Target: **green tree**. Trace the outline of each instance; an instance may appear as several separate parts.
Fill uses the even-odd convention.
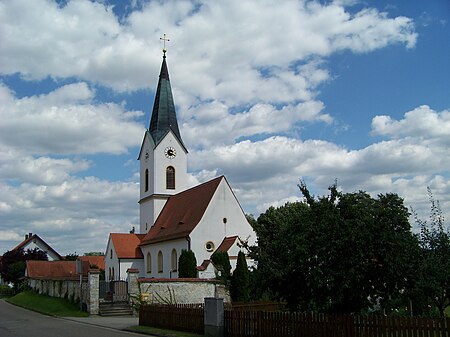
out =
[[[215,252],[211,257],[211,259],[214,265],[220,273],[219,279],[228,280],[226,281],[230,280],[231,274],[231,266],[229,257],[228,252]]]
[[[250,276],[246,260],[245,254],[241,251],[239,251],[236,267],[231,278],[231,285],[230,287],[231,297],[233,301],[246,302],[250,300]]]
[[[0,266],[0,274],[3,280],[13,283],[14,288],[16,292],[17,292],[24,276],[25,276],[26,260],[48,260],[47,254],[43,251],[36,248],[32,249],[28,249],[26,252],[22,249],[17,249],[8,251],[3,255]]]
[[[179,278],[196,278],[197,276],[197,263],[195,255],[193,251],[191,250],[185,250],[183,249],[180,255],[179,260]]]
[[[419,297],[423,297],[435,305],[439,312],[440,316],[444,316],[444,310],[450,303],[450,234],[445,225],[439,202],[434,200],[431,190],[428,187],[428,192],[430,199],[431,207],[429,223],[418,218],[417,213],[414,218],[420,227],[420,240],[421,254],[420,265],[418,271],[419,276],[416,284]]]
[[[267,293],[276,298],[287,302],[291,310],[309,310],[325,312],[360,312],[380,302],[385,309],[390,306],[389,302],[400,297],[407,297],[411,288],[413,271],[410,261],[410,255],[418,244],[416,239],[410,230],[408,209],[404,207],[402,199],[394,194],[379,195],[376,200],[363,191],[343,194],[337,190],[336,184],[331,186],[329,195],[317,198],[312,196],[304,183],[298,185],[306,202],[291,203],[277,209],[270,208],[258,218],[255,228],[258,238],[258,246],[252,248],[252,256],[257,263],[257,278],[261,293]]]
[[[79,256],[76,252],[74,253],[67,254],[65,257],[65,260],[70,261],[76,261],[78,258]]]

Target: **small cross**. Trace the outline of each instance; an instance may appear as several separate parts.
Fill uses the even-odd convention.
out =
[[[162,37],[159,39],[163,41],[163,53],[165,54],[167,52],[166,45],[166,41],[168,42],[171,40],[167,38],[166,39],[166,34],[164,34],[163,37]]]

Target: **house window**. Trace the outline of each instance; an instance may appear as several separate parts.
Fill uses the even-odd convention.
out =
[[[158,273],[163,273],[163,255],[161,251],[159,251],[158,254]]]
[[[147,168],[145,171],[145,192],[147,192],[149,187],[149,173]]]
[[[168,166],[166,169],[166,189],[175,189],[175,168],[172,166]]]
[[[147,273],[151,273],[152,266],[151,261],[151,255],[149,251],[147,254],[146,268],[147,266],[146,270],[147,268]]]
[[[171,261],[171,268],[173,272],[176,272],[177,270],[177,261],[178,263],[177,257],[177,253],[176,249],[174,249],[172,250]]]

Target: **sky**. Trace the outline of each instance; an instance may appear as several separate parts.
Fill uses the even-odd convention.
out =
[[[167,33],[167,61],[181,135],[189,151],[188,166],[190,187],[220,175],[226,176],[245,212],[257,216],[271,206],[277,207],[303,198],[297,186],[301,178],[316,197],[327,194],[327,188],[335,182],[344,193],[362,190],[375,197],[381,193],[396,193],[425,220],[429,214],[428,186],[445,214],[450,215],[450,6],[449,0],[309,1],[304,0],[154,1],[102,1],[0,0],[0,254],[15,247],[27,233],[36,233],[61,254],[104,251],[110,232],[127,232],[133,227],[139,228],[139,168],[137,158],[145,130],[148,126],[162,60],[162,36]]]

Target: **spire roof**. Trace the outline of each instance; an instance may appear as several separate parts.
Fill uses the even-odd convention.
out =
[[[169,131],[172,131],[173,133],[184,147],[178,126],[176,113],[171,88],[168,70],[166,60],[165,50],[164,50],[163,60],[160,72],[158,84],[149,129],[151,135],[156,145],[160,142]]]

